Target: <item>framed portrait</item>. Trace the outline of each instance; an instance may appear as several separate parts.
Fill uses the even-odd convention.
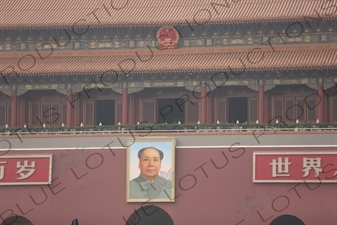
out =
[[[126,202],[174,202],[175,190],[175,152],[176,142],[175,138],[164,137],[144,138],[139,139],[127,138],[127,152],[126,163],[127,167],[126,184]]]

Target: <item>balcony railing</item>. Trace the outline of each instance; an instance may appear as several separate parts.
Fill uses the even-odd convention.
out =
[[[53,134],[124,134],[133,133],[141,133],[145,136],[158,133],[179,133],[198,132],[211,133],[247,132],[283,132],[288,131],[295,132],[330,131],[337,131],[337,123],[332,123],[328,124],[324,123],[317,124],[311,123],[285,124],[281,123],[275,124],[247,124],[249,123],[237,124],[224,123],[222,124],[150,124],[128,125],[85,126],[78,126],[66,127],[62,126],[58,127],[53,126],[37,127],[28,128],[30,127],[17,128],[7,127],[0,128],[0,135],[35,135],[42,134],[40,135]]]

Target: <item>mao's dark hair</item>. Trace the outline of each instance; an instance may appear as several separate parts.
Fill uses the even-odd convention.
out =
[[[160,156],[160,160],[162,160],[164,156],[164,153],[160,150],[154,147],[147,147],[140,149],[138,152],[138,158],[140,159],[142,154],[144,150],[152,148],[153,149],[157,150],[159,152]]]

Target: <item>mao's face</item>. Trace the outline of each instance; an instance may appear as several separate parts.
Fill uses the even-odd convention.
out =
[[[159,152],[155,149],[151,148],[149,148],[143,151],[139,161],[139,167],[141,174],[146,180],[151,181],[155,179],[158,175],[160,171],[161,167],[161,161]]]

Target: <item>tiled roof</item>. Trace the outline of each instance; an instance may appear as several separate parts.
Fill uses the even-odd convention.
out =
[[[52,57],[42,60],[37,57],[35,65],[32,57],[27,57],[20,61],[20,68],[26,71],[19,70],[17,58],[0,58],[0,65],[13,66],[18,74],[28,75],[49,74],[61,75],[62,74],[68,74],[73,75],[78,74],[100,74],[109,70],[115,70],[121,73],[121,68],[126,72],[131,70],[136,73],[165,72],[212,71],[228,71],[229,67],[233,70],[242,71],[244,68],[243,62],[249,71],[276,70],[280,70],[287,69],[291,70],[306,69],[337,69],[337,52],[334,48],[329,50],[286,51],[274,51],[262,52],[258,51],[254,52],[248,56],[247,52],[231,53],[205,53],[177,54],[155,54],[150,60],[148,55],[142,57],[143,61],[148,60],[147,62],[141,62],[139,58],[135,55],[131,56],[87,56]],[[9,68],[6,72],[9,73]]]
[[[335,3],[324,0],[238,0],[234,1],[226,0],[171,0],[167,1],[151,0],[64,0],[0,0],[0,28],[43,27],[68,27],[81,20],[78,25],[102,26],[163,25],[170,25],[187,24],[186,20],[191,24],[200,23],[228,23],[265,21],[302,20],[304,16],[317,18],[318,14],[323,17],[337,18],[337,14],[333,6]],[[227,1],[228,3],[227,7],[223,7]]]

